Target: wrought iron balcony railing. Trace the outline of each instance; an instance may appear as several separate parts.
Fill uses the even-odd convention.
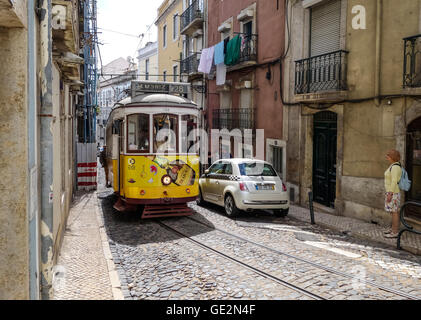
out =
[[[196,0],[182,13],[181,18],[181,30],[183,30],[188,26],[196,19],[203,19],[203,0]]]
[[[197,73],[200,60],[200,53],[194,53],[185,59],[181,61],[181,67],[180,65],[181,71],[181,73],[184,74],[191,75],[189,74]]]
[[[258,36],[254,34],[250,35],[246,34],[240,34],[241,37],[242,35],[242,41],[240,51],[239,63],[241,63],[249,61],[257,61],[257,55],[258,41],[257,43]]]
[[[338,51],[296,61],[295,74],[295,93],[300,94],[311,93],[323,91],[338,91],[347,90],[347,57],[348,51],[340,50]]]
[[[213,129],[226,129],[230,130],[237,129],[255,129],[255,108],[230,108],[228,109],[217,109],[213,110]]]
[[[403,87],[408,88],[421,87],[421,35],[418,35],[410,37],[404,39],[404,56],[403,79]]]

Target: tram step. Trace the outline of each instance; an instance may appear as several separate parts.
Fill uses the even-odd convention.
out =
[[[143,211],[142,218],[142,219],[149,218],[171,217],[182,216],[189,216],[193,214],[193,210],[186,205],[182,205],[146,205]]]

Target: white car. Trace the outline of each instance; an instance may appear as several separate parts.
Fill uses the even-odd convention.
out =
[[[264,161],[248,159],[228,159],[216,161],[205,173],[199,180],[200,193],[197,202],[202,205],[205,202],[210,202],[224,207],[227,215],[233,217],[237,215],[243,210],[249,211],[256,210],[273,210],[275,215],[284,217],[288,214],[289,208],[289,203],[287,189],[285,185],[272,166],[272,165]]]

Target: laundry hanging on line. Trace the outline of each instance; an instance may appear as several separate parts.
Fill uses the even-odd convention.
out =
[[[229,41],[227,46],[227,50],[224,61],[226,66],[230,66],[236,64],[239,60],[240,56],[241,42],[241,37],[238,35],[233,38],[233,39]]]
[[[227,66],[223,63],[219,63],[221,64],[216,65],[216,85],[221,86],[219,85],[224,85],[226,81]]]
[[[198,71],[207,74],[209,74],[211,70],[214,58],[214,52],[215,46],[208,48],[202,50],[201,55]]]
[[[216,45],[215,44],[214,61],[215,65],[220,65],[218,64],[224,63],[225,54],[224,51],[224,41],[221,41],[221,42]]]

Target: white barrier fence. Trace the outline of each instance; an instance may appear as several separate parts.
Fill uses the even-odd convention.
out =
[[[95,143],[87,144],[77,143],[77,152],[78,174],[78,190],[95,190],[97,187],[97,146]]]

